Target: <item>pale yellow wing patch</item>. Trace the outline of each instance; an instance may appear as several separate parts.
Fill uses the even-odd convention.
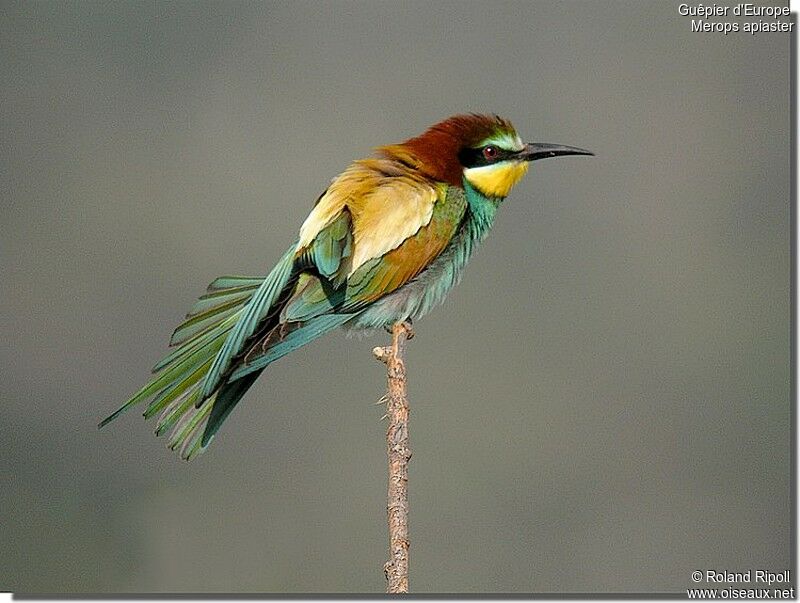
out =
[[[353,227],[353,255],[349,275],[370,259],[382,256],[396,247],[430,222],[434,205],[441,191],[424,180],[408,172],[401,164],[389,160],[375,159],[357,161],[332,182],[301,227],[298,245],[298,251],[308,246],[322,229],[332,222],[346,205],[351,215]]]

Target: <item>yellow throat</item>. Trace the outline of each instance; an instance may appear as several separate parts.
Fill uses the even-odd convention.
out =
[[[490,165],[464,169],[464,175],[469,183],[485,196],[490,197],[506,197],[515,184],[526,174],[529,164],[525,161],[516,161],[512,160]]]

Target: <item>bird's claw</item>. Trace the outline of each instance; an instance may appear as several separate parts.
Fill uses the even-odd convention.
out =
[[[385,330],[390,334],[394,334],[394,329],[396,325],[400,324],[406,332],[406,339],[409,340],[413,338],[415,334],[413,327],[412,320],[410,318],[406,319],[406,320],[388,325],[385,325]]]

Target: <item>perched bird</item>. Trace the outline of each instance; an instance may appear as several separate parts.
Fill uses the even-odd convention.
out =
[[[222,276],[212,282],[171,336],[173,350],[153,367],[154,377],[118,410],[100,423],[100,428],[137,403],[153,398],[143,415],[148,418],[160,413],[156,435],[172,430],[169,446],[188,460],[207,447],[231,411],[269,364],[342,324],[355,329],[390,328],[394,322],[417,319],[441,301],[459,279],[470,256],[490,230],[500,203],[527,171],[531,160],[568,155],[592,155],[588,150],[554,144],[537,143],[523,144],[510,122],[497,116],[471,114],[452,116],[404,143],[379,147],[376,158],[356,160],[328,186],[299,230],[299,236],[266,277]]]

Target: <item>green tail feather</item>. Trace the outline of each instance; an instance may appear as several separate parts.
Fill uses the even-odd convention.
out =
[[[237,315],[233,314],[203,333],[196,336],[178,347],[169,354],[161,359],[152,369],[153,374],[158,372],[201,347],[205,346],[220,338],[224,338],[235,323]]]
[[[180,417],[184,415],[189,408],[194,408],[194,404],[199,394],[199,383],[188,389],[180,396],[174,400],[165,408],[160,417],[155,431],[156,435],[160,436],[173,427]]]
[[[177,327],[172,336],[170,342],[171,346],[178,345],[185,343],[198,335],[206,333],[212,328],[217,325],[226,318],[238,313],[238,311],[245,303],[236,299],[224,303],[194,315],[190,314],[186,320]],[[244,299],[249,299],[249,296]]]
[[[219,277],[209,284],[207,291],[210,292],[217,291],[223,289],[250,287],[256,288],[261,285],[265,277],[257,277],[233,275]]]
[[[203,345],[195,347],[184,355],[176,359],[162,368],[151,381],[137,392],[119,409],[101,422],[99,426],[102,427],[133,406],[166,388],[183,380],[196,369],[214,357],[222,346],[223,341],[221,338],[212,340]]]
[[[257,279],[253,277],[228,277],[219,277],[209,286],[209,290],[227,292],[216,298],[217,304],[206,307],[199,313],[191,316],[175,330],[178,337],[173,336],[174,343],[178,346],[155,365],[153,378],[112,414],[99,423],[99,428],[104,426],[138,403],[156,396],[144,415],[150,417],[176,400],[186,401],[184,394],[191,394],[192,404],[196,401],[203,378],[222,347],[227,337],[257,287],[252,285]],[[235,298],[229,297],[232,289],[238,289]],[[202,328],[197,329],[199,316],[202,316]],[[245,288],[250,290],[244,297]],[[233,283],[241,286],[229,287]]]
[[[187,318],[193,317],[199,314],[220,306],[224,303],[245,301],[250,298],[257,287],[238,287],[234,288],[223,289],[204,294],[195,302],[187,316]]]
[[[205,449],[205,446],[200,447],[200,439],[205,430],[209,415],[215,404],[215,400],[209,400],[209,402],[200,408],[191,408],[179,419],[177,424],[174,429],[168,445],[171,450],[175,450],[179,449],[181,458],[189,460]]]
[[[262,371],[256,371],[238,380],[225,383],[219,390],[216,395],[207,424],[202,433],[201,445],[203,449],[209,444],[226,418],[259,376]],[[204,407],[212,406],[205,403]]]
[[[325,314],[300,323],[292,323],[287,333],[247,365],[239,367],[230,375],[226,374],[232,359],[241,353],[244,344],[267,315],[276,317],[285,298],[281,298],[293,274],[293,248],[290,248],[272,272],[265,278],[233,276],[220,277],[210,284],[207,291],[193,306],[186,319],[174,332],[170,344],[176,346],[155,365],[153,378],[116,411],[100,423],[102,427],[136,404],[152,398],[144,414],[147,419],[160,413],[155,434],[161,435],[171,430],[168,446],[188,460],[205,450],[231,412],[267,365],[353,318],[355,314]]]
[[[148,419],[160,412],[174,400],[184,394],[187,390],[193,386],[204,376],[211,364],[212,360],[210,357],[206,362],[200,365],[182,379],[178,380],[171,385],[160,392],[151,402],[144,414],[145,419]]]
[[[252,296],[215,359],[204,380],[200,397],[200,402],[207,398],[219,387],[223,375],[228,368],[233,358],[241,352],[245,341],[254,333],[259,321],[267,315],[278,300],[292,275],[294,265],[295,247],[291,246]]]

